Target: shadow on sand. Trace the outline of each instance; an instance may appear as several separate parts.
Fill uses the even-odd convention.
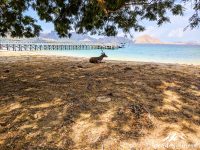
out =
[[[0,149],[113,149],[127,147],[127,144],[134,143],[137,148],[137,143],[141,143],[147,136],[154,136],[151,134],[159,130],[159,134],[162,138],[166,136],[172,131],[182,132],[194,137],[199,135],[200,115],[200,85],[199,68],[179,67],[179,69],[172,65],[141,64],[135,65],[106,63],[95,65],[84,62],[79,62],[49,61],[39,60],[42,61],[19,62],[0,65]],[[101,103],[95,99],[100,96],[111,97],[111,102]],[[192,139],[187,139],[186,143],[193,143]]]

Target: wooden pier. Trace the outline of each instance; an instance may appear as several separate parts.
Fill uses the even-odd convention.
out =
[[[11,42],[6,42],[0,41],[0,48],[1,50],[4,49],[11,51],[29,51],[46,50],[84,50],[101,49],[116,49],[120,47],[116,44],[108,43],[104,44],[96,43],[76,43],[66,43],[60,42],[62,43],[57,42],[51,43],[40,43],[22,42],[15,42],[9,41]]]

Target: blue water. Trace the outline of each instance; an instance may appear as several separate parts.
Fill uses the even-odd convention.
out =
[[[104,50],[104,51],[108,56],[109,57],[105,59],[114,60],[118,60],[135,61],[152,62],[171,63],[192,64],[200,64],[200,46],[186,45],[156,45],[140,44],[136,44],[134,45],[128,45],[124,48],[113,50]],[[101,50],[64,50],[66,51],[61,50],[59,51],[42,51],[39,53],[54,55],[65,56],[86,57],[88,58],[94,56],[98,56],[101,54]]]

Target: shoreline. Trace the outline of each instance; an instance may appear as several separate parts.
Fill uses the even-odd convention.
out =
[[[31,56],[40,57],[63,58],[69,59],[73,61],[73,60],[80,61],[88,61],[89,57],[69,56],[66,55],[66,56],[48,53],[45,54],[43,53],[40,54],[39,52],[21,51],[14,51],[0,50],[0,62],[2,62],[2,57],[18,57],[22,56],[29,57]],[[129,60],[128,60],[108,59],[110,58],[106,59],[105,58],[104,62],[115,63],[119,63],[136,64],[151,64],[168,65],[172,65],[189,66],[195,66],[200,67],[200,64],[198,63],[182,63],[178,62],[174,63],[166,62],[157,62],[147,61]]]

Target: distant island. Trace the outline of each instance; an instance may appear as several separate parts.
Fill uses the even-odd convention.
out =
[[[105,37],[95,38],[86,34],[78,34],[74,32],[72,32],[71,35],[70,40],[73,41],[85,42],[100,43],[128,43],[134,44],[134,41],[131,39],[125,37],[117,36],[113,37],[115,36],[106,37],[105,35]],[[40,38],[42,38],[54,40],[59,40],[59,37],[55,31],[52,31],[48,33],[42,33],[40,34]]]
[[[98,43],[105,43],[103,42],[110,43],[121,43],[138,44],[168,44],[185,45],[200,45],[200,41],[195,41],[185,42],[179,41],[181,42],[171,42],[163,41],[156,37],[154,37],[151,35],[146,34],[139,36],[137,36],[132,39],[126,37],[120,36],[112,37],[114,36],[108,37],[95,38],[86,34],[78,34],[74,32],[73,32],[71,37],[70,40],[75,41],[89,42]],[[59,37],[55,31],[52,31],[48,33],[43,33],[39,36],[42,38],[48,39],[51,40],[58,40],[59,38]]]
[[[145,34],[146,35],[139,36],[135,38],[134,43],[137,44],[168,44],[183,45],[200,45],[200,41],[183,42],[164,42],[159,39],[149,35]]]
[[[149,35],[143,35],[138,37],[134,40],[135,45],[136,44],[165,44],[162,42],[158,39]]]

